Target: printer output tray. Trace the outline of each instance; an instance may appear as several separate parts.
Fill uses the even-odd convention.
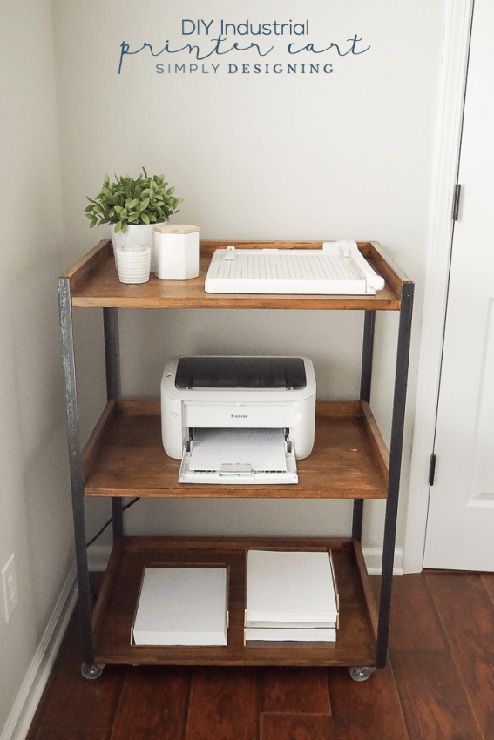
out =
[[[291,441],[286,439],[284,428],[195,428],[191,439],[184,448],[179,474],[179,483],[244,484],[285,484],[298,482],[294,450]]]

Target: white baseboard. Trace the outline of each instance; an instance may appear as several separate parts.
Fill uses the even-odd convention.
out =
[[[367,570],[369,575],[380,575],[381,573],[382,548],[367,548],[363,547],[362,552],[366,564]],[[394,567],[393,571],[394,575],[403,575],[403,548],[396,548],[395,551]]]
[[[107,545],[102,545],[98,546],[94,545],[89,548],[88,553],[89,567],[90,571],[103,571],[106,567],[111,551],[111,546]],[[381,575],[381,568],[382,548],[366,548],[364,547],[362,551],[369,575]],[[396,548],[395,552],[394,575],[403,575],[403,548]]]
[[[75,575],[75,564],[70,570],[65,580],[55,607],[33,658],[26,673],[11,710],[0,735],[0,740],[24,740],[27,734],[50,673],[75,604],[77,595]]]

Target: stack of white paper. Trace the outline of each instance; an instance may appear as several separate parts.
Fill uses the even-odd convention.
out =
[[[145,569],[133,631],[133,640],[135,645],[193,645],[210,646],[227,644],[227,569],[212,567],[159,567]]]
[[[329,553],[294,551],[288,552],[249,550],[247,554],[247,600],[245,620],[245,641],[275,641],[334,642],[336,638],[336,630],[338,619],[338,599],[335,586],[333,568]]]

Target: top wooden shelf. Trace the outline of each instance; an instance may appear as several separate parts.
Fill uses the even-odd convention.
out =
[[[207,294],[204,289],[205,276],[213,250],[232,244],[245,248],[262,248],[313,249],[321,247],[322,241],[291,242],[285,241],[201,241],[201,270],[199,278],[188,280],[159,280],[153,275],[148,283],[140,285],[125,285],[118,281],[110,240],[103,240],[61,277],[70,279],[73,306],[84,307],[149,308],[203,308],[236,309],[245,308],[331,310],[388,310],[395,311],[400,309],[403,286],[409,280],[383,256],[377,244],[369,242],[359,242],[358,246],[363,255],[386,282],[385,287],[374,296],[362,295],[285,295],[263,294]]]

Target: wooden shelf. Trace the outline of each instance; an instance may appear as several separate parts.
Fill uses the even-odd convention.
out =
[[[141,285],[124,285],[118,281],[110,241],[105,239],[62,276],[71,280],[72,306],[85,307],[153,308],[216,308],[229,309],[252,308],[278,309],[351,310],[399,310],[403,285],[408,279],[385,259],[375,244],[368,242],[357,243],[361,252],[386,282],[385,288],[373,296],[312,295],[208,294],[204,291],[205,276],[213,250],[233,244],[246,248],[261,248],[312,249],[321,247],[321,241],[300,242],[272,241],[253,242],[237,241],[201,241],[201,272],[198,278],[184,281],[160,280],[153,275],[148,283]]]
[[[358,242],[359,251],[385,280],[385,287],[375,295],[314,295],[206,294],[203,285],[213,250],[233,244],[241,248],[320,249],[321,241],[201,241],[201,269],[199,278],[182,281],[159,280],[154,276],[144,285],[124,285],[118,281],[110,240],[103,240],[59,279],[60,318],[63,342],[73,501],[82,603],[83,650],[95,663],[250,666],[383,666],[386,658],[391,570],[386,568],[382,583],[379,641],[377,637],[377,610],[359,543],[348,539],[239,539],[122,537],[121,518],[116,516],[114,534],[116,539],[90,625],[84,541],[84,510],[78,452],[76,389],[71,307],[158,309],[170,308],[401,311],[397,367],[402,376],[396,382],[392,433],[398,441],[402,433],[413,284],[383,256],[376,242]],[[160,400],[116,400],[108,402],[82,454],[85,496],[193,499],[384,499],[388,496],[389,456],[367,401],[321,401],[316,404],[316,443],[310,457],[297,463],[299,482],[295,485],[256,485],[178,484],[179,462],[168,457],[162,446]],[[335,644],[293,643],[244,644],[246,553],[249,548],[284,549],[332,549],[340,597],[340,626]],[[227,647],[158,647],[132,646],[131,633],[143,572],[146,566],[193,564],[227,565],[229,572],[229,620]],[[118,342],[117,313],[105,312],[107,385],[111,395],[118,395]],[[375,312],[365,314],[362,360],[363,388],[370,383]],[[399,487],[399,464],[389,482],[390,505],[387,509],[384,543],[392,540]],[[354,506],[353,531],[360,537],[362,506]]]
[[[368,499],[385,498],[387,494],[388,454],[367,402],[358,401],[340,402],[318,402],[316,408],[316,442],[313,452],[307,459],[297,462],[300,483],[293,485],[238,485],[178,484],[179,461],[167,457],[162,446],[160,407],[158,400],[119,400],[108,403],[84,450],[85,494],[93,496],[125,496],[184,498],[279,498],[306,499]]]
[[[246,665],[325,666],[375,666],[375,604],[367,602],[370,593],[358,543],[347,540],[307,539],[210,539],[142,538],[126,538],[115,545],[93,616],[96,663],[217,665],[234,666]],[[246,552],[248,548],[283,549],[332,549],[340,598],[340,626],[335,644],[317,645],[306,643],[266,643],[261,646],[243,646],[245,595]],[[147,566],[193,564],[226,565],[229,569],[229,616],[228,645],[224,647],[157,647],[132,646],[131,632],[143,570]]]

